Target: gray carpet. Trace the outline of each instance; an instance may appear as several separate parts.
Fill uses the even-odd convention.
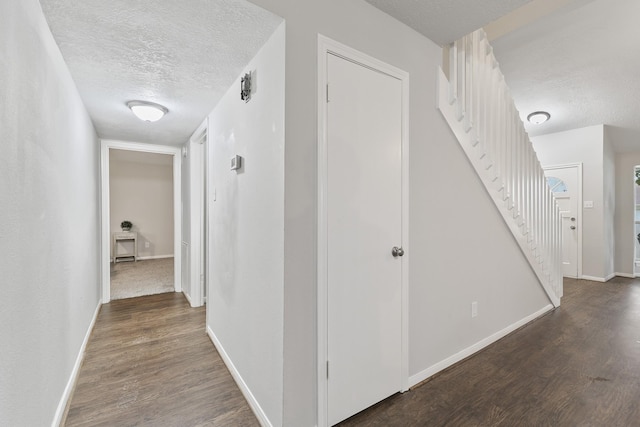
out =
[[[133,262],[119,262],[116,264],[111,263],[111,299],[114,300],[170,292],[174,292],[174,258],[166,258],[162,259],[148,260]]]

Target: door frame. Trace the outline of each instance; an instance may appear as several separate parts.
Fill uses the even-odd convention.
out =
[[[637,227],[636,220],[636,212],[638,204],[640,201],[636,196],[635,182],[634,181],[633,192],[633,209],[632,216],[633,220],[632,224],[633,234],[633,251],[632,274],[628,276],[632,278],[636,278],[640,277],[640,270],[637,266],[637,261],[640,254],[636,248],[638,242],[636,239],[636,234],[635,232]],[[640,169],[640,165],[633,165],[633,172],[634,174],[632,179],[635,181],[635,173],[637,169]],[[622,274],[617,274],[623,277],[627,277]]]
[[[206,189],[206,157],[208,137],[208,119],[207,117],[190,138],[188,158],[189,166],[190,212],[190,263],[188,267],[190,272],[190,302],[193,308],[204,305],[204,283],[201,279],[202,274],[206,280],[206,269],[203,257],[207,250],[208,238],[206,231],[206,204],[207,197],[205,193]]]
[[[317,426],[322,427],[328,425],[328,388],[327,371],[328,349],[328,266],[327,262],[328,238],[327,216],[328,212],[327,199],[328,176],[327,115],[327,105],[326,101],[328,80],[327,55],[332,54],[375,71],[383,73],[400,80],[402,85],[402,136],[401,147],[402,153],[401,168],[402,226],[401,244],[407,254],[402,258],[401,289],[401,378],[402,392],[408,390],[409,365],[408,338],[408,309],[409,263],[410,256],[408,222],[409,214],[409,74],[404,71],[318,33],[318,75],[317,82],[318,122],[317,207],[317,380]]]
[[[175,292],[182,292],[181,280],[182,266],[181,254],[182,236],[182,218],[181,205],[182,201],[181,190],[181,149],[177,147],[165,146],[134,142],[114,140],[101,140],[101,172],[101,274],[102,304],[110,302],[110,252],[111,248],[110,225],[110,174],[109,170],[110,162],[109,149],[114,149],[172,155],[173,159],[173,183],[174,245],[174,286]]]
[[[583,276],[582,248],[583,236],[583,165],[580,161],[580,163],[571,163],[547,166],[543,167],[544,172],[548,171],[561,169],[576,168],[578,178],[577,182],[578,188],[578,194],[577,207],[578,211],[577,224],[578,229],[577,242],[577,278],[581,279]]]

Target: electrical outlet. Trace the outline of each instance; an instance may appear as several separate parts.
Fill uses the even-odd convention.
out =
[[[478,303],[474,301],[474,302],[471,303],[471,316],[472,318],[477,317],[478,313]]]
[[[145,243],[145,248],[149,248],[150,246],[150,244],[147,240]]]

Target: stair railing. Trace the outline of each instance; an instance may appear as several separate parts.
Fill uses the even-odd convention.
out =
[[[537,157],[484,31],[478,30],[449,45],[448,66],[449,79],[440,69],[438,87],[438,106],[487,189],[554,306],[559,306],[563,291],[560,214]]]

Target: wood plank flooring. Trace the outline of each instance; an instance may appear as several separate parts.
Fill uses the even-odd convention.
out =
[[[360,426],[640,426],[640,280],[617,278],[607,283],[565,280],[565,296],[561,307],[406,393],[396,395],[341,423],[341,427]],[[66,426],[258,426],[256,420],[204,331],[204,309],[191,309],[180,294],[171,293],[114,302],[103,306],[91,338],[68,413]]]
[[[166,293],[157,295],[114,301],[102,306],[93,332],[88,343],[85,357],[69,407],[65,426],[76,426],[259,426],[258,422],[205,332],[205,308],[192,309],[180,293]]]
[[[493,345],[404,394],[398,394],[341,423],[340,427],[357,426],[623,426],[640,426],[640,280],[616,278],[606,283],[565,279],[565,293],[561,307],[504,338]]]

